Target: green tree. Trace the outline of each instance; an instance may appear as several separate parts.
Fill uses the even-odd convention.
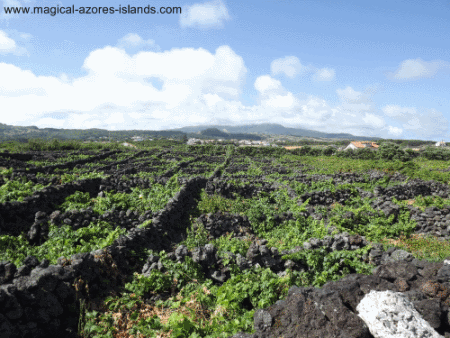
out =
[[[335,151],[335,149],[333,147],[329,146],[327,147],[322,150],[322,154],[326,156],[328,156],[332,155]]]
[[[392,143],[384,143],[379,147],[378,154],[379,158],[385,160],[398,160],[403,162],[407,161],[411,159],[411,156],[401,148],[398,144]]]

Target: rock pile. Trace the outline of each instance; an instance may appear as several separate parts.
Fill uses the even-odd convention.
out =
[[[213,175],[214,179],[208,181],[206,186],[205,191],[208,195],[218,194],[226,198],[233,199],[235,198],[233,193],[237,194],[245,198],[251,198],[257,196],[260,192],[264,192],[268,193],[276,190],[280,188],[287,188],[289,197],[292,198],[296,198],[297,195],[293,189],[278,182],[267,182],[264,176],[254,178],[252,181],[243,179],[240,181],[244,182],[248,182],[250,184],[243,186],[238,186],[232,183],[227,179],[218,178]],[[256,184],[261,184],[261,186],[257,186]]]
[[[23,230],[26,232],[30,230],[30,224],[35,224],[35,216],[38,211],[50,214],[54,211],[54,205],[58,205],[62,203],[66,197],[75,193],[76,191],[87,192],[92,196],[97,195],[100,178],[75,181],[61,186],[51,186],[43,189],[35,193],[31,196],[25,197],[23,202],[6,202],[0,204],[0,219],[3,219],[3,223],[8,225],[7,227],[0,224],[0,234],[4,235],[7,234],[14,236],[19,236]]]
[[[414,179],[404,184],[398,185],[393,186],[388,188],[384,188],[377,186],[374,190],[375,196],[394,197],[399,200],[403,200],[413,198],[420,195],[425,196],[433,195],[437,195],[444,198],[448,198],[449,189],[447,185],[442,184],[438,182],[428,181],[429,182],[418,179]]]
[[[18,269],[13,263],[0,261],[0,336],[13,338],[24,337],[75,337],[79,315],[79,299],[89,299],[93,296],[104,297],[119,285],[124,285],[126,279],[133,271],[136,261],[131,252],[147,247],[157,251],[164,250],[169,253],[173,242],[181,241],[185,230],[182,226],[186,226],[188,213],[195,203],[201,188],[205,186],[207,179],[195,178],[189,181],[153,219],[153,223],[149,229],[132,228],[126,236],[121,236],[109,247],[92,252],[73,255],[70,260],[60,257],[57,265],[50,265],[48,260],[44,259],[40,262],[34,257],[30,256],[25,259],[24,264]],[[36,218],[46,217],[42,213]]]
[[[445,206],[444,208],[440,209],[436,207],[427,207],[423,212],[419,209],[411,206],[410,207],[411,218],[415,220],[417,224],[416,229],[416,233],[421,234],[426,234],[431,233],[437,237],[440,237],[446,240],[450,238],[450,206]]]
[[[405,295],[390,291],[378,292],[373,290],[363,298],[357,307],[360,316],[368,327],[371,333],[377,338],[411,338],[422,337],[437,338],[442,337],[433,328],[429,323],[425,321],[415,309],[414,306]]]
[[[203,226],[207,231],[211,239],[218,238],[227,234],[228,233],[232,233],[235,235],[232,237],[238,237],[248,235],[253,235],[252,228],[247,216],[233,215],[226,213],[218,212],[214,214],[210,213],[201,215],[192,226],[193,230],[197,231],[199,225]]]
[[[308,199],[310,199],[308,205],[314,206],[317,205],[330,205],[337,202],[342,204],[349,199],[354,195],[350,190],[338,189],[334,192],[329,190],[310,192],[304,193],[300,198],[298,204],[301,205]]]
[[[362,318],[368,318],[365,312],[366,306],[358,307],[362,300],[372,291],[389,291],[400,293],[409,300],[420,315],[431,327],[428,331],[434,334],[433,330],[446,337],[450,337],[449,310],[450,265],[443,262],[433,263],[416,260],[404,253],[400,260],[383,264],[376,268],[373,275],[350,274],[338,281],[328,282],[321,288],[292,286],[286,299],[277,301],[274,305],[264,309],[258,309],[254,314],[254,334],[237,333],[233,338],[307,337],[363,338],[384,337],[376,334],[376,329],[371,329]],[[408,318],[398,318],[400,327],[408,327],[413,331],[414,325],[407,322]],[[409,335],[404,329],[405,335],[397,337],[420,337]],[[415,327],[417,334],[421,328]],[[423,337],[438,337],[424,335]],[[394,320],[391,324],[396,325]]]
[[[87,159],[82,159],[64,163],[64,164],[51,165],[47,166],[31,168],[28,168],[27,173],[37,173],[39,172],[48,174],[52,173],[56,169],[71,169],[77,166],[85,164],[91,162],[95,162],[95,161],[104,159],[118,152],[119,151],[111,151],[98,155],[97,155]],[[17,172],[25,172],[25,169],[17,169]]]

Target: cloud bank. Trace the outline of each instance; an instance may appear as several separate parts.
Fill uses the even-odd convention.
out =
[[[126,51],[128,47],[156,47],[153,40],[143,40],[138,34],[129,34],[118,40],[117,46],[107,46],[93,51],[84,59],[83,67],[87,75],[69,79],[64,73],[57,76],[37,76],[32,72],[7,63],[0,63],[0,105],[6,114],[2,115],[2,122],[15,125],[35,125],[39,127],[74,128],[95,128],[123,130],[137,129],[157,130],[182,127],[188,125],[221,123],[235,125],[247,123],[278,123],[287,126],[307,128],[325,132],[384,137],[401,137],[406,132],[426,138],[440,136],[448,132],[448,122],[440,112],[434,111],[418,112],[413,108],[407,108],[391,105],[379,110],[372,99],[375,91],[371,86],[361,92],[349,86],[336,89],[337,104],[332,105],[323,98],[305,93],[293,93],[283,87],[282,80],[274,78],[274,74],[292,77],[300,75],[305,67],[313,76],[327,80],[335,76],[334,69],[303,66],[297,58],[290,56],[271,62],[271,73],[258,76],[252,85],[258,95],[254,105],[243,105],[241,98],[247,72],[243,58],[226,45],[218,47],[213,53],[201,48],[175,48],[164,51],[141,51],[131,55]],[[10,49],[14,45],[6,39],[8,44]],[[156,79],[161,86],[154,85]]]
[[[331,81],[335,79],[335,70],[331,68],[323,68],[319,69],[311,65],[306,66],[302,64],[298,58],[294,56],[286,56],[286,57],[277,59],[271,62],[271,72],[272,76],[276,76],[281,74],[291,78],[304,75],[308,73],[313,73],[311,79],[314,81]]]
[[[192,27],[201,28],[223,28],[225,22],[231,20],[226,5],[220,0],[214,0],[216,1],[207,2],[200,4],[196,4],[187,7],[187,10],[183,8],[183,13],[181,14],[179,23],[182,28]]]
[[[0,55],[12,54],[17,56],[21,56],[27,54],[27,52],[26,48],[18,45],[14,39],[10,37],[7,33],[1,30],[0,31]],[[28,34],[21,33],[19,34],[18,35],[19,39],[24,40],[28,40],[31,36]]]
[[[441,60],[437,60],[428,62],[421,60],[423,59],[417,58],[419,59],[410,59],[403,61],[394,73],[389,73],[388,78],[395,80],[404,80],[409,81],[416,80],[424,78],[431,78],[437,75],[440,71],[450,70],[450,63]]]

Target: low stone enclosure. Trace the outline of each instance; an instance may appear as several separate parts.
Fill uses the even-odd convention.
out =
[[[351,274],[338,281],[329,282],[321,288],[291,286],[287,297],[266,308],[257,310],[254,315],[255,334],[238,333],[232,338],[307,337],[363,338],[384,337],[450,337],[450,265],[445,261],[435,263],[417,260],[406,251],[394,248],[384,251],[382,245],[369,243],[363,236],[349,234],[345,232],[331,236],[334,228],[328,227],[329,236],[322,239],[313,239],[289,251],[280,252],[275,248],[267,248],[267,240],[259,239],[253,234],[247,217],[220,212],[201,216],[196,221],[203,225],[212,239],[229,232],[238,237],[250,238],[252,243],[245,257],[229,253],[232,260],[243,270],[256,266],[266,267],[283,277],[287,268],[299,271],[305,270],[309,267],[290,260],[282,261],[281,255],[326,246],[328,251],[353,250],[372,244],[372,248],[363,261],[376,265],[371,275]],[[45,259],[40,262],[33,256],[26,257],[25,265],[17,269],[13,263],[0,262],[0,337],[76,337],[80,311],[80,300],[89,301],[102,298],[121,287],[133,270],[136,261],[131,252],[145,247],[158,251],[165,250],[171,260],[182,262],[187,255],[201,265],[206,276],[219,286],[230,277],[229,269],[223,265],[213,245],[207,244],[189,252],[186,247],[175,245],[186,238],[186,217],[195,206],[201,189],[229,196],[233,190],[252,197],[256,191],[230,186],[220,176],[220,171],[216,171],[209,179],[198,177],[185,180],[182,188],[161,211],[138,216],[130,212],[120,214],[112,212],[103,216],[129,219],[123,225],[130,231],[105,249],[74,255],[69,259],[60,258],[55,266]],[[56,196],[57,188],[48,188],[23,202],[8,202],[0,205],[0,231],[17,235],[28,227],[28,240],[37,242],[47,231],[41,224],[50,219],[61,222],[71,218],[44,207]],[[372,206],[388,216],[397,214],[398,206],[390,199],[400,195],[406,198],[415,194],[447,196],[448,188],[444,185],[414,180],[406,184],[376,191],[377,199]],[[418,224],[416,233],[433,233],[445,240],[449,240],[450,210],[430,208],[423,212],[416,208],[409,207]],[[316,206],[328,207],[340,199],[348,198],[347,191],[337,193],[319,192],[296,197],[300,203],[308,198],[312,201],[305,214],[317,219],[323,216],[315,210]],[[89,191],[101,185],[111,184],[97,179],[65,184],[64,194],[68,195],[74,191]],[[400,304],[398,308],[387,312],[385,317],[372,319],[369,306],[381,306],[381,299],[395,300]],[[158,256],[151,254],[140,272],[145,276],[155,269],[164,271],[164,265]],[[77,218],[80,225],[92,216],[87,211]],[[137,224],[152,218],[150,228],[136,228]],[[384,333],[382,328],[393,323],[405,323],[397,330],[394,326]],[[280,185],[263,185],[255,190],[270,191]],[[277,215],[280,221],[293,218],[291,213]],[[149,296],[149,301],[154,301],[161,296]],[[26,215],[22,218],[13,218],[12,214]],[[289,191],[290,197],[295,198],[295,192]],[[406,311],[412,315],[408,316],[401,315]],[[166,178],[174,172],[172,168]]]

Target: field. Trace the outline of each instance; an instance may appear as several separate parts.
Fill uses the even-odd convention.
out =
[[[164,144],[140,143],[136,150],[111,143],[102,144],[50,143],[21,147],[0,143],[0,262],[0,283],[2,288],[16,281],[19,291],[14,304],[6,302],[0,293],[0,324],[8,326],[19,336],[43,336],[52,330],[73,337],[229,337],[239,332],[253,333],[254,312],[285,298],[291,285],[320,287],[330,281],[336,281],[351,273],[371,274],[376,265],[369,252],[378,244],[385,250],[394,247],[403,249],[419,259],[437,263],[450,255],[450,235],[449,162],[418,157],[406,162],[375,159],[366,160],[327,156],[306,156],[282,148],[258,147],[187,146],[176,142]],[[48,303],[43,304],[39,297],[47,297]],[[11,316],[12,308],[20,312]]]

